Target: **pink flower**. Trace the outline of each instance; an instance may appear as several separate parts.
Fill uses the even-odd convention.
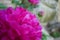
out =
[[[42,29],[41,31],[42,27],[39,22],[39,21],[34,14],[33,14],[29,11],[21,7],[17,7],[15,10],[12,8],[8,8],[3,11],[4,10],[0,10],[0,40],[41,40],[42,36]]]
[[[35,5],[39,3],[40,0],[28,0],[30,3]]]

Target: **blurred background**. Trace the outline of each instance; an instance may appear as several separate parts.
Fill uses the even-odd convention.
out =
[[[26,0],[0,0],[0,9],[6,9],[8,7],[13,7],[14,8],[18,6],[21,6],[29,10],[33,13],[36,14],[36,15],[40,21],[40,22],[43,27],[43,31],[42,29],[43,35],[43,36],[42,40],[60,40],[60,0],[40,0],[38,4],[37,5],[33,5],[31,4]]]

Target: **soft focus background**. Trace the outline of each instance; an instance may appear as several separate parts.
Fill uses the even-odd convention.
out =
[[[59,36],[60,38],[60,0],[40,0],[38,4],[36,5],[32,5],[28,2],[26,1],[28,0],[23,0],[23,3],[21,3],[21,0],[0,0],[0,9],[4,9],[8,7],[11,7],[15,8],[17,6],[22,6],[27,9],[31,11],[32,13],[36,14],[36,15],[40,21],[43,27],[43,31],[42,29],[43,35],[43,39],[41,40],[60,40]]]

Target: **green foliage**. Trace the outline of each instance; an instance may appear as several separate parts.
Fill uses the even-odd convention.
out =
[[[60,32],[55,32],[50,35],[53,36],[55,38],[60,37]]]
[[[28,0],[12,0],[12,4],[15,4],[17,6],[21,6],[31,11],[34,9],[32,8],[36,8],[38,5],[33,5],[28,2]]]
[[[43,32],[42,39],[43,40],[47,40],[47,35],[44,33]]]
[[[0,9],[4,9],[8,7],[4,5],[5,4],[0,3]]]
[[[21,3],[21,0],[12,0],[12,3],[18,5],[22,4]]]

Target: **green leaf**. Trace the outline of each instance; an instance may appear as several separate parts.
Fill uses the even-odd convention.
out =
[[[29,8],[28,6],[28,10],[32,11],[33,9],[34,8],[30,6]]]
[[[25,5],[23,4],[21,4],[19,5],[25,8]]]
[[[18,0],[12,0],[12,3],[14,3],[18,2]]]
[[[17,4],[15,5],[20,5],[21,4],[21,0],[12,0],[12,3]]]
[[[54,34],[53,32],[51,36],[53,36],[55,38],[60,37],[60,32],[54,32]]]
[[[42,40],[47,40],[47,35],[44,33],[43,32]]]
[[[0,3],[0,9],[4,9],[8,7],[4,5],[5,4]]]
[[[28,10],[32,11],[34,7],[34,6],[30,4],[28,8]]]

